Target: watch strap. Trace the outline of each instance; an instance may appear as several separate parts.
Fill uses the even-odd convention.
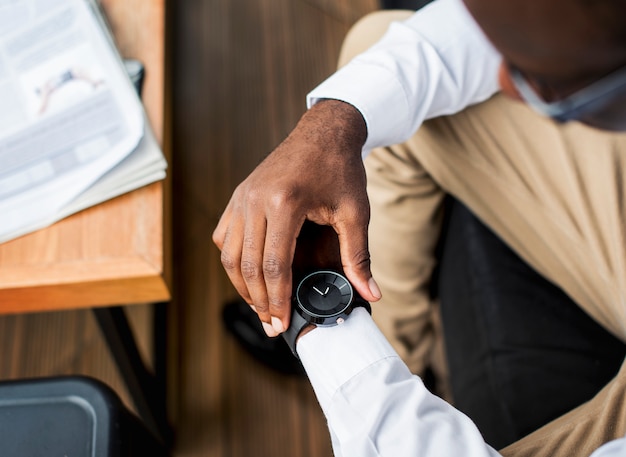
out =
[[[282,333],[282,335],[293,354],[297,357],[296,348],[296,341],[298,336],[304,327],[310,323],[296,311],[295,303],[292,307],[292,312],[290,325],[286,331]]]
[[[356,297],[353,303],[353,309],[357,307],[361,307],[365,308],[370,315],[372,314],[371,307],[370,303],[367,301],[359,297]]]
[[[282,335],[290,349],[296,358],[299,358],[296,351],[296,344],[297,338],[301,331],[310,323],[296,311],[295,303],[292,308],[292,312],[291,321],[289,327]],[[356,307],[364,307],[370,315],[371,313],[371,306],[369,302],[358,297],[353,303],[353,309]]]

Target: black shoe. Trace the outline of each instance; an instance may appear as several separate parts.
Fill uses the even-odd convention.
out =
[[[244,300],[238,300],[225,304],[222,315],[225,326],[243,348],[257,360],[268,367],[283,374],[305,376],[305,371],[299,360],[292,354],[287,344],[281,336],[273,338],[268,337],[265,333],[257,315]]]
[[[417,10],[428,3],[433,0],[381,0],[381,5],[382,9],[396,9]]]

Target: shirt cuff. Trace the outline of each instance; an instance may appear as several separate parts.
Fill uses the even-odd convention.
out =
[[[365,121],[367,128],[367,139],[362,149],[364,158],[370,150],[379,146],[394,143],[396,138],[402,138],[410,127],[407,122],[410,117],[409,107],[404,89],[397,77],[386,68],[374,66],[370,64],[353,61],[350,65],[344,66],[314,89],[307,96],[307,107],[309,108],[322,99],[334,99],[348,103],[359,110]],[[353,83],[359,80],[359,84]],[[367,97],[362,96],[367,93]]]
[[[400,358],[375,324],[368,312],[363,307],[357,307],[346,320],[343,324],[331,327],[319,327],[307,333],[298,340],[297,352],[310,380],[322,408],[326,413],[331,406],[331,400],[336,391],[343,385],[363,370],[381,360],[392,357]]]

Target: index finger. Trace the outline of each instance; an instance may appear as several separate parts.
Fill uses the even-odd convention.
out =
[[[297,238],[303,221],[292,217],[287,223],[272,218],[267,221],[267,233],[263,259],[263,271],[265,279],[270,313],[272,317],[272,322],[276,322],[274,318],[279,320],[283,327],[282,331],[288,328],[291,315],[292,281],[292,267]]]

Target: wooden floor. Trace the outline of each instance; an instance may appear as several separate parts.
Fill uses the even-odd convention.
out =
[[[359,17],[375,8],[376,0],[176,0],[175,5],[174,82],[174,138],[175,240],[177,293],[183,331],[180,349],[180,415],[177,456],[226,456],[319,457],[332,455],[324,418],[307,381],[288,378],[269,371],[244,354],[223,329],[220,320],[221,304],[236,296],[219,263],[219,252],[211,243],[211,233],[234,188],[286,135],[303,112],[305,94],[334,70],[341,42],[351,24]]]
[[[211,241],[211,233],[233,189],[287,134],[304,110],[304,94],[333,71],[342,39],[353,22],[378,6],[378,0],[171,0],[168,18],[171,32],[172,94],[172,130],[173,234],[174,310],[177,336],[169,342],[173,352],[169,369],[173,381],[169,391],[171,414],[177,430],[173,456],[258,457],[327,457],[332,452],[324,419],[307,380],[281,376],[260,365],[241,350],[223,329],[220,317],[222,304],[236,296],[219,263],[219,253]],[[126,390],[89,310],[0,317],[0,379],[76,374],[92,375],[112,386],[132,409]],[[150,307],[137,305],[128,310],[144,354],[149,352]]]

